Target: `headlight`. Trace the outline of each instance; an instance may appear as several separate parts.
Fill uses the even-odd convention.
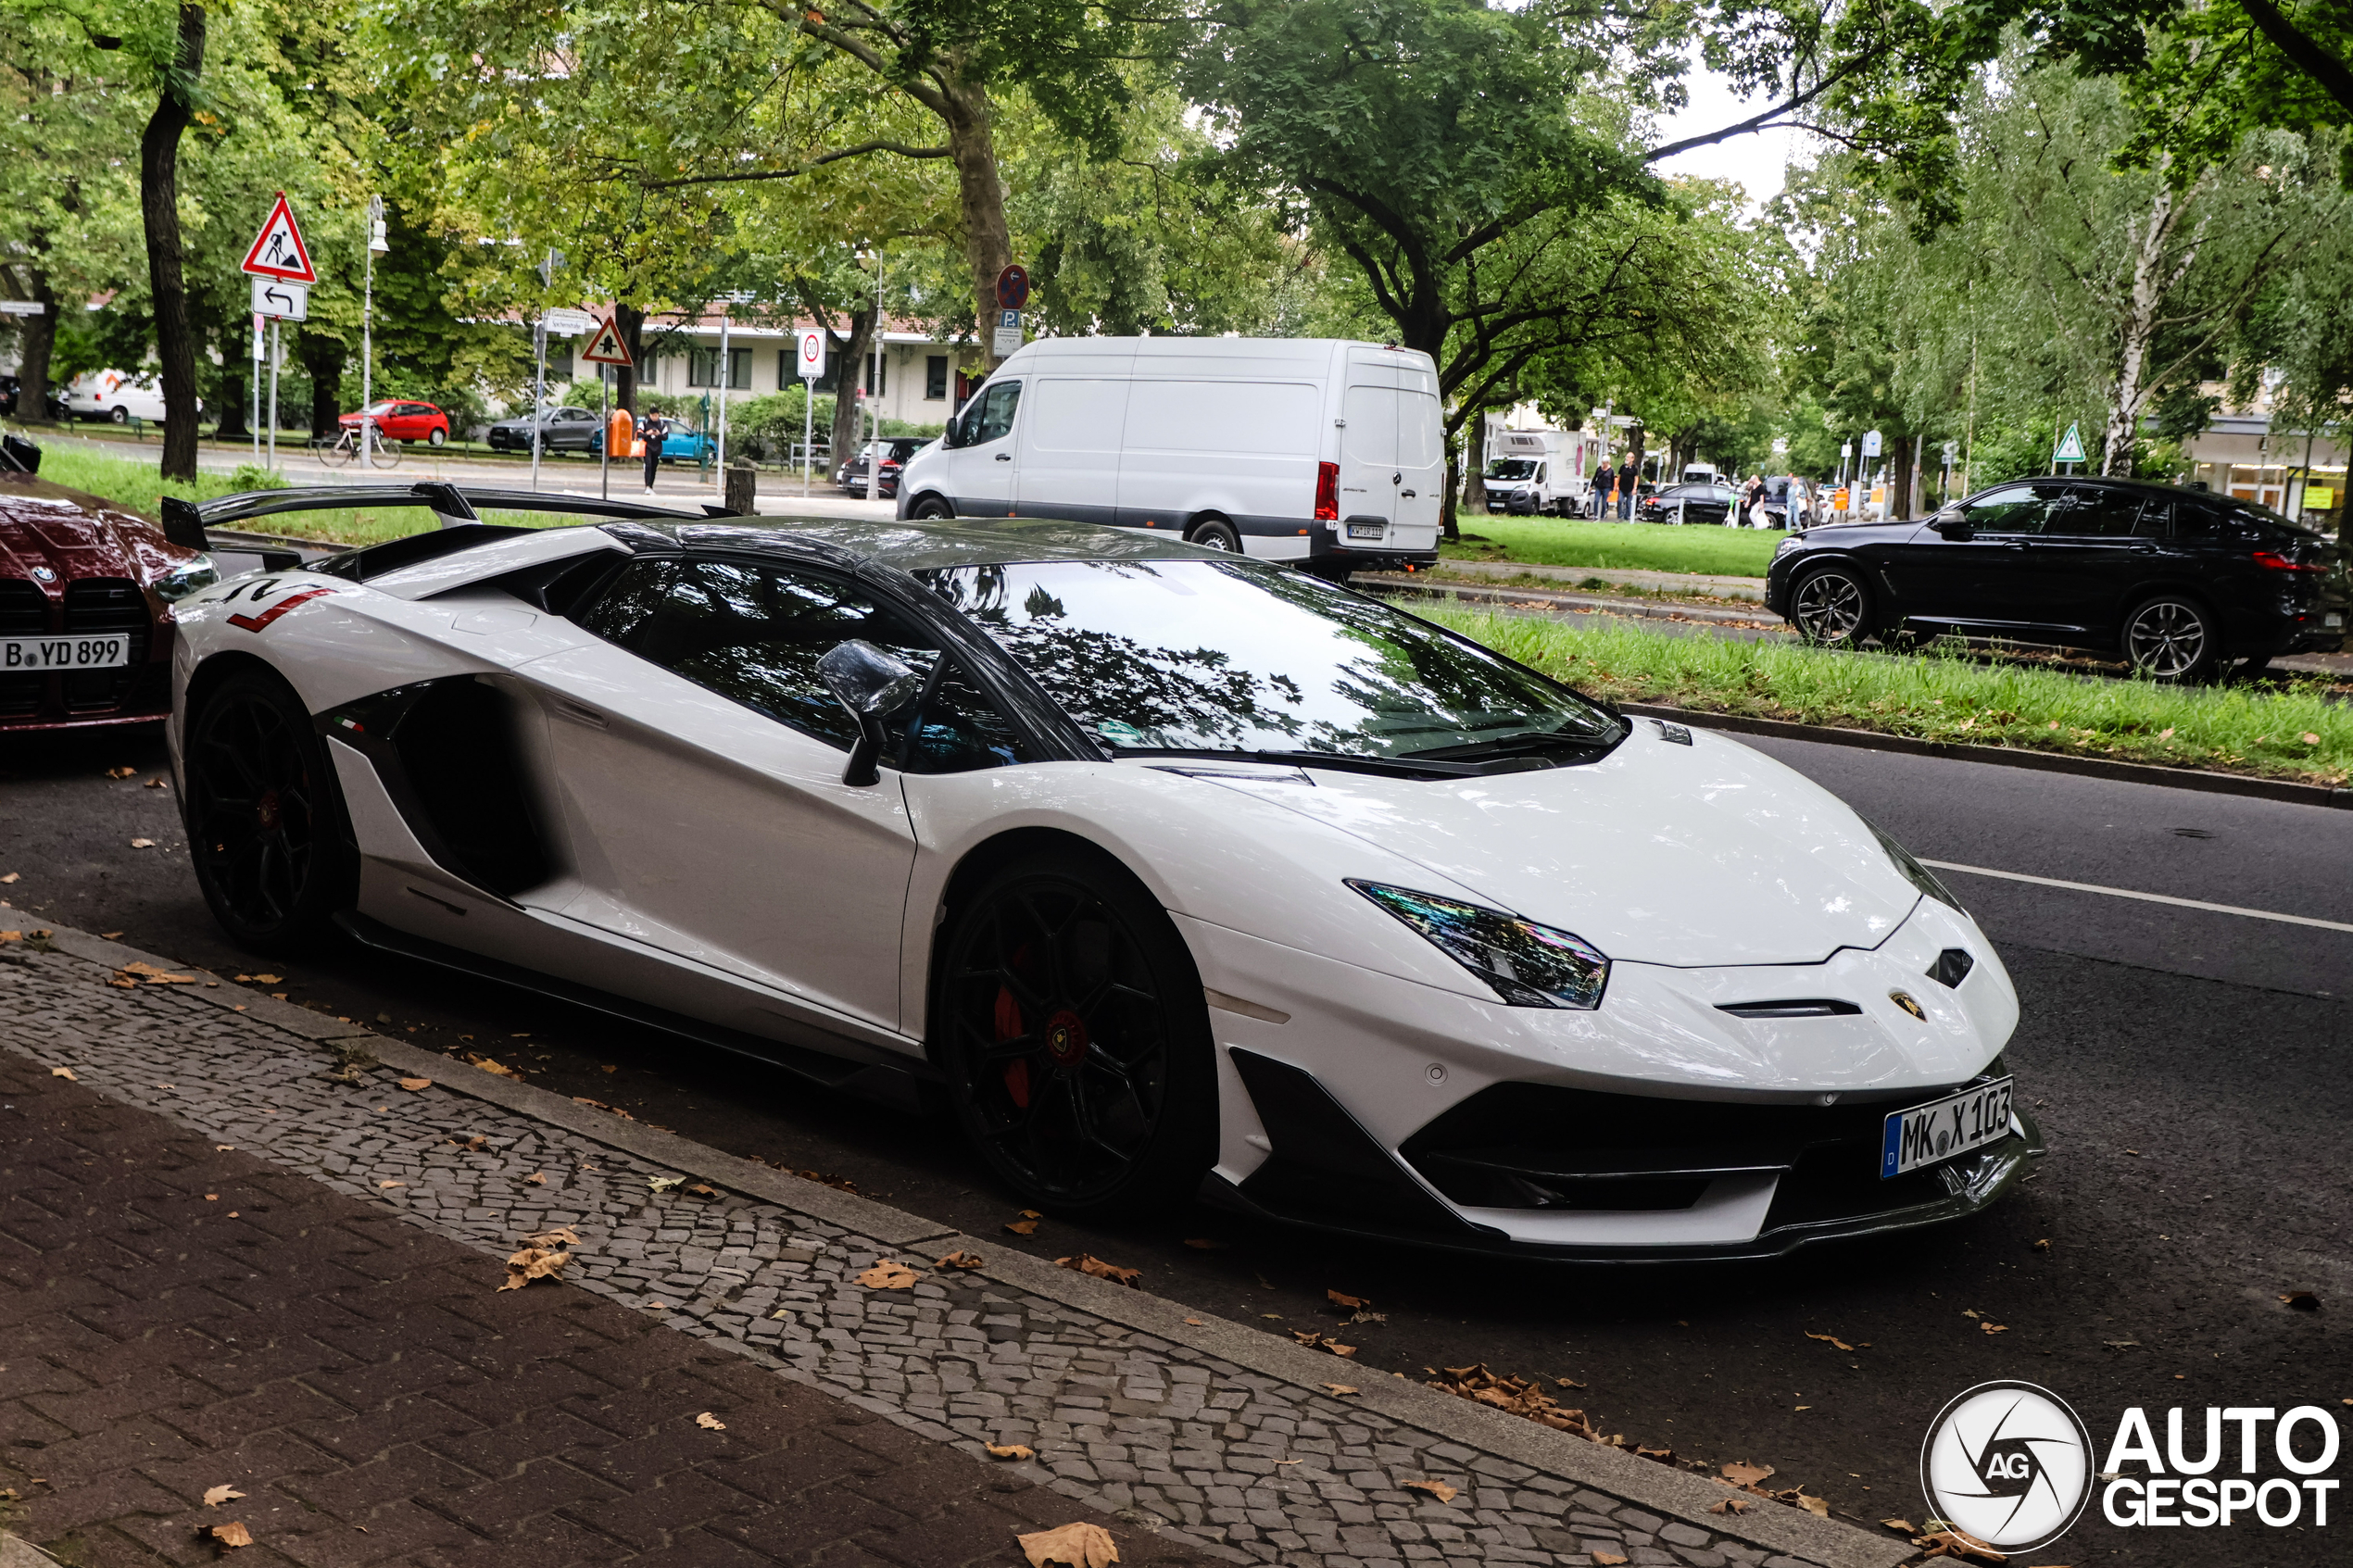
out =
[[[1485,982],[1510,1006],[1596,1010],[1607,982],[1609,960],[1575,935],[1494,910],[1425,893],[1349,878],[1346,884],[1380,906]]]
[[[220,579],[216,564],[208,555],[199,554],[193,558],[169,569],[152,581],[150,586],[165,602],[175,602],[219,583]]]
[[[1957,897],[1925,867],[1891,835],[1868,819],[1863,819],[1896,867],[1921,893],[1944,904],[1960,912],[1967,913]]]
[[[1784,538],[1778,546],[1774,553],[1777,556],[1796,547],[1800,540],[1800,535],[1794,533]]]

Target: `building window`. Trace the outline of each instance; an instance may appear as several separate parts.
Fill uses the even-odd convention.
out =
[[[695,347],[688,350],[686,384],[690,387],[714,387],[720,384],[720,351],[714,348]],[[751,350],[745,348],[730,348],[727,353],[726,387],[748,391],[750,387]]]
[[[878,356],[871,349],[861,358],[862,370],[862,384],[868,396],[880,396],[886,394],[887,376],[887,356]]]
[[[948,395],[950,358],[946,356],[927,356],[926,363],[925,398],[928,400],[944,400]]]

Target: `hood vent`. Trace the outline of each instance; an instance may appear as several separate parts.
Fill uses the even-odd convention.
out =
[[[1857,1015],[1862,1010],[1856,1005],[1841,999],[1810,998],[1748,1002],[1734,1004],[1719,1004],[1718,1010],[1743,1019],[1782,1019]]]

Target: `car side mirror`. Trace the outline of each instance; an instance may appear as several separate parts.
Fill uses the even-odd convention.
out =
[[[1931,521],[1930,527],[1942,537],[1949,541],[1964,542],[1973,537],[1973,531],[1966,515],[1957,508],[1938,512]]]
[[[26,439],[12,434],[6,437],[4,445],[6,456],[27,473],[37,475],[41,465],[42,450],[39,445]]]
[[[881,721],[913,699],[924,686],[925,675],[868,641],[855,638],[837,645],[819,659],[816,669],[820,680],[854,720],[860,730],[841,780],[846,785],[870,786],[878,781],[876,763],[887,742]]]

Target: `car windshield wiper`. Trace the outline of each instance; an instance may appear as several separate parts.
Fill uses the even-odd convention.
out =
[[[1491,758],[1504,758],[1567,750],[1583,753],[1606,748],[1615,741],[1573,736],[1555,732],[1520,734],[1490,741],[1428,748],[1403,754],[1407,759],[1467,762]]]
[[[1204,748],[1114,746],[1115,756],[1179,757],[1212,760],[1244,761],[1295,767],[1312,767],[1379,775],[1425,779],[1484,776],[1493,770],[1480,764],[1406,757],[1380,757],[1307,750],[1270,750]]]

